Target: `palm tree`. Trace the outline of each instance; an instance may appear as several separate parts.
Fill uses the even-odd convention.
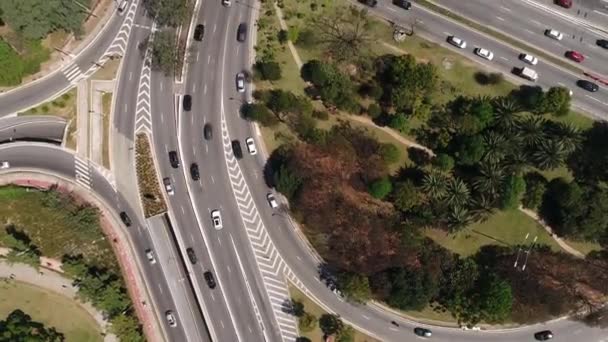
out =
[[[557,122],[559,123],[553,123],[549,125],[547,130],[549,135],[555,136],[555,138],[562,142],[565,150],[569,153],[573,152],[578,148],[582,141],[581,130],[569,123]]]
[[[491,131],[484,135],[484,141],[486,148],[485,154],[482,159],[489,162],[493,163],[497,163],[501,161],[505,156],[508,149],[508,144],[507,140],[504,135],[497,133],[499,132]]]
[[[563,144],[560,140],[556,139],[552,139],[546,141],[538,146],[538,148],[532,155],[532,159],[536,165],[538,167],[543,170],[547,170],[556,168],[561,166],[568,154]]]
[[[515,129],[519,120],[519,114],[521,110],[519,106],[515,100],[511,97],[500,97],[495,101],[494,106],[495,106],[494,121],[497,127],[506,132],[510,132]]]
[[[495,201],[481,194],[479,198],[473,200],[472,219],[476,222],[482,222],[486,220],[496,212]]]
[[[465,227],[472,222],[472,213],[465,207],[456,205],[458,206],[452,206],[448,215],[448,227],[451,232],[453,232]]]
[[[546,135],[544,129],[546,122],[546,120],[539,116],[527,116],[518,123],[517,129],[518,135],[526,146],[532,147],[537,146],[546,140]]]
[[[447,194],[448,177],[444,174],[440,172],[436,171],[431,171],[424,176],[422,185],[422,189],[430,198],[435,199],[441,199]]]
[[[470,197],[470,190],[465,182],[458,178],[452,178],[450,182],[447,183],[447,186],[445,198],[445,202],[448,206],[452,207],[457,206],[464,207],[468,204]]]
[[[507,156],[504,162],[504,167],[505,165],[506,171],[510,174],[515,174],[519,175],[523,174],[529,165],[529,158],[523,149],[513,149],[512,153]]]
[[[473,185],[477,191],[478,191],[483,195],[487,195],[489,198],[494,199],[499,195],[505,175],[504,171],[504,167],[497,163],[488,162],[484,162],[479,166],[479,171],[480,175],[476,177],[473,182]]]

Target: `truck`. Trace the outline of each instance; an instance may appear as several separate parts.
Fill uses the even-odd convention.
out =
[[[522,67],[524,68],[519,69],[518,73],[520,77],[524,78],[531,81],[536,82],[538,78],[538,75],[536,71],[532,69],[527,67]]]

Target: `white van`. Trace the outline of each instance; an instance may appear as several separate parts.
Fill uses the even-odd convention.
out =
[[[521,77],[531,81],[536,82],[538,78],[538,75],[536,71],[532,69],[525,67],[524,67],[520,69],[519,74]]]

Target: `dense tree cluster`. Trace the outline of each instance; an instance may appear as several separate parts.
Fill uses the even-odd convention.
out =
[[[192,4],[189,0],[144,0],[143,4],[149,14],[160,27],[164,26],[177,27],[183,24],[188,17]]]
[[[54,327],[46,327],[40,322],[33,321],[29,315],[22,311],[17,309],[8,314],[5,320],[0,320],[0,342],[60,342],[64,341],[64,335],[56,330]]]
[[[2,20],[26,39],[41,39],[45,37],[50,33],[59,30],[64,30],[79,35],[81,32],[81,26],[89,11],[90,0],[71,1],[53,0],[4,0],[0,2],[0,8],[2,11]]]

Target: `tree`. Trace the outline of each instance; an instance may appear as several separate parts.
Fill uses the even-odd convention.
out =
[[[516,209],[520,204],[524,195],[526,188],[526,184],[524,178],[520,176],[514,175],[507,177],[505,182],[502,193],[502,201],[501,205],[502,209]]]
[[[371,292],[368,278],[362,274],[351,272],[341,272],[338,276],[338,287],[346,296],[349,299],[359,303],[364,303],[368,301],[371,296]]]
[[[259,122],[262,126],[270,127],[274,126],[279,123],[277,117],[263,104],[254,103],[252,104],[245,104],[242,108],[242,114],[246,119]]]
[[[354,329],[350,326],[346,326],[341,330],[336,339],[336,342],[354,342],[354,337],[355,333]]]
[[[277,38],[280,44],[283,45],[287,43],[289,39],[287,30],[280,29],[277,34]]]
[[[435,167],[444,172],[451,172],[454,167],[455,162],[453,158],[449,155],[445,153],[439,153],[433,160],[432,162]]]
[[[575,151],[580,145],[582,141],[581,133],[579,129],[573,125],[569,123],[556,122],[548,122],[546,126],[547,135],[551,136],[555,139],[560,141],[564,148],[565,152],[569,154]]]
[[[526,184],[526,190],[524,195],[522,199],[522,203],[524,207],[529,209],[536,210],[540,207],[546,189],[547,181],[542,175],[536,172],[531,172],[523,176]]]
[[[517,131],[518,137],[522,139],[523,144],[529,148],[538,146],[545,142],[547,138],[544,129],[546,122],[544,118],[536,116],[529,116],[520,121],[517,127]]]
[[[424,198],[419,188],[416,187],[412,181],[409,180],[405,181],[396,183],[393,196],[393,202],[396,208],[403,212],[409,211],[419,205],[423,203]]]
[[[482,277],[478,286],[478,298],[473,305],[479,306],[480,315],[480,319],[490,323],[500,323],[510,318],[513,300],[511,285],[504,280],[492,273],[488,276]]]
[[[298,317],[298,326],[300,331],[304,332],[308,332],[312,331],[315,327],[317,320],[315,316],[305,311],[303,315]]]
[[[504,168],[497,163],[487,162],[482,162],[479,167],[479,175],[474,178],[473,183],[474,188],[483,194],[488,196],[488,198],[495,199],[501,191],[505,177]]]
[[[409,113],[415,113],[425,102],[425,98],[431,95],[436,88],[438,83],[438,73],[436,67],[430,63],[417,63],[415,58],[411,55],[401,55],[399,56],[389,55],[381,57],[377,71],[377,78],[379,83],[383,85],[386,99],[395,107],[398,112]]]
[[[276,189],[284,195],[289,199],[293,199],[297,190],[299,189],[302,183],[302,179],[297,174],[293,172],[285,165],[284,165],[274,174],[274,178]]]
[[[402,133],[408,133],[409,129],[409,124],[408,120],[404,114],[398,113],[394,115],[392,115],[388,126]]]
[[[494,122],[502,131],[507,132],[512,132],[516,127],[519,121],[519,117],[520,109],[516,101],[511,97],[500,97],[494,101]]]
[[[3,12],[3,20],[14,30],[18,32],[25,38],[35,40],[44,38],[50,33],[57,30],[64,30],[73,33],[78,37],[82,31],[81,25],[88,13],[89,9],[89,0],[75,1],[47,0],[2,0],[0,3],[0,8]]]
[[[335,65],[327,63],[323,63],[317,60],[312,60],[303,65],[301,72],[301,76],[304,80],[312,83],[316,88],[322,100],[343,110],[353,110],[356,106],[354,99],[354,85],[349,76],[341,72]]]
[[[431,172],[426,174],[423,179],[422,190],[432,198],[435,199],[440,199],[444,198],[447,194],[448,183],[450,179],[443,174],[438,172]]]
[[[145,340],[142,333],[142,328],[137,319],[132,315],[126,315],[122,314],[114,317],[111,321],[111,331],[119,337],[121,341],[144,342]]]
[[[64,335],[56,331],[56,328],[47,328],[41,323],[32,321],[31,317],[22,311],[18,309],[8,314],[5,320],[0,320],[0,342],[60,342],[64,340]]]
[[[445,201],[449,206],[465,207],[468,203],[470,199],[470,192],[468,187],[465,182],[458,178],[452,178],[447,184],[446,192]]]
[[[259,74],[262,80],[275,81],[281,79],[281,69],[279,63],[272,61],[257,61],[255,65],[256,70]]]
[[[556,139],[552,139],[544,142],[538,146],[537,150],[532,153],[532,159],[535,164],[539,168],[543,170],[548,170],[557,168],[561,166],[564,162],[568,155],[568,151],[566,149],[564,145],[560,140]]]
[[[389,305],[404,310],[420,310],[427,306],[429,302],[437,293],[438,289],[437,285],[430,276],[424,269],[412,270],[404,268],[395,268],[388,271],[390,282],[390,293],[387,301]]]
[[[570,109],[571,96],[570,95],[570,90],[564,87],[551,87],[544,95],[538,109],[538,112],[543,113],[551,113],[556,116],[564,116],[568,114]]]
[[[166,75],[172,75],[174,72],[178,62],[178,56],[176,46],[175,35],[172,30],[165,29],[156,32],[153,37],[151,36],[147,39],[152,39],[150,54],[151,52],[151,65],[153,70],[161,71]]]
[[[337,315],[331,314],[323,314],[319,320],[319,326],[323,333],[327,336],[337,334],[339,335],[344,328],[344,324],[342,320]]]
[[[473,165],[480,161],[486,152],[486,148],[484,140],[482,136],[478,135],[468,136],[461,139],[457,142],[455,147],[456,151],[454,155],[457,163],[463,165]]]
[[[605,143],[608,141],[608,123],[603,121],[595,121],[591,129],[587,130],[583,135],[583,140],[582,144],[575,153],[571,154],[571,157],[568,162],[568,166],[573,172],[576,178],[580,182],[585,182],[591,184],[601,181],[608,182],[608,144]]]
[[[369,193],[374,197],[378,199],[382,199],[386,197],[392,190],[392,184],[388,177],[383,177],[373,182],[369,187]]]
[[[146,9],[149,16],[160,26],[164,26],[177,27],[185,23],[185,21],[188,17],[191,10],[189,0],[144,0],[143,4]]]
[[[382,113],[382,111],[379,105],[375,103],[371,103],[368,107],[367,112],[368,116],[373,119],[378,118]]]
[[[344,61],[349,61],[360,56],[368,51],[372,42],[372,38],[370,34],[370,27],[371,23],[367,15],[367,10],[358,8],[354,6],[350,6],[347,8],[340,6],[329,13],[322,15],[314,16],[311,21],[313,26],[318,32],[317,41],[325,46],[327,51],[331,54],[334,59]]]
[[[392,164],[398,162],[401,155],[401,153],[399,149],[394,144],[390,143],[382,143],[378,151],[384,162],[388,164]]]

